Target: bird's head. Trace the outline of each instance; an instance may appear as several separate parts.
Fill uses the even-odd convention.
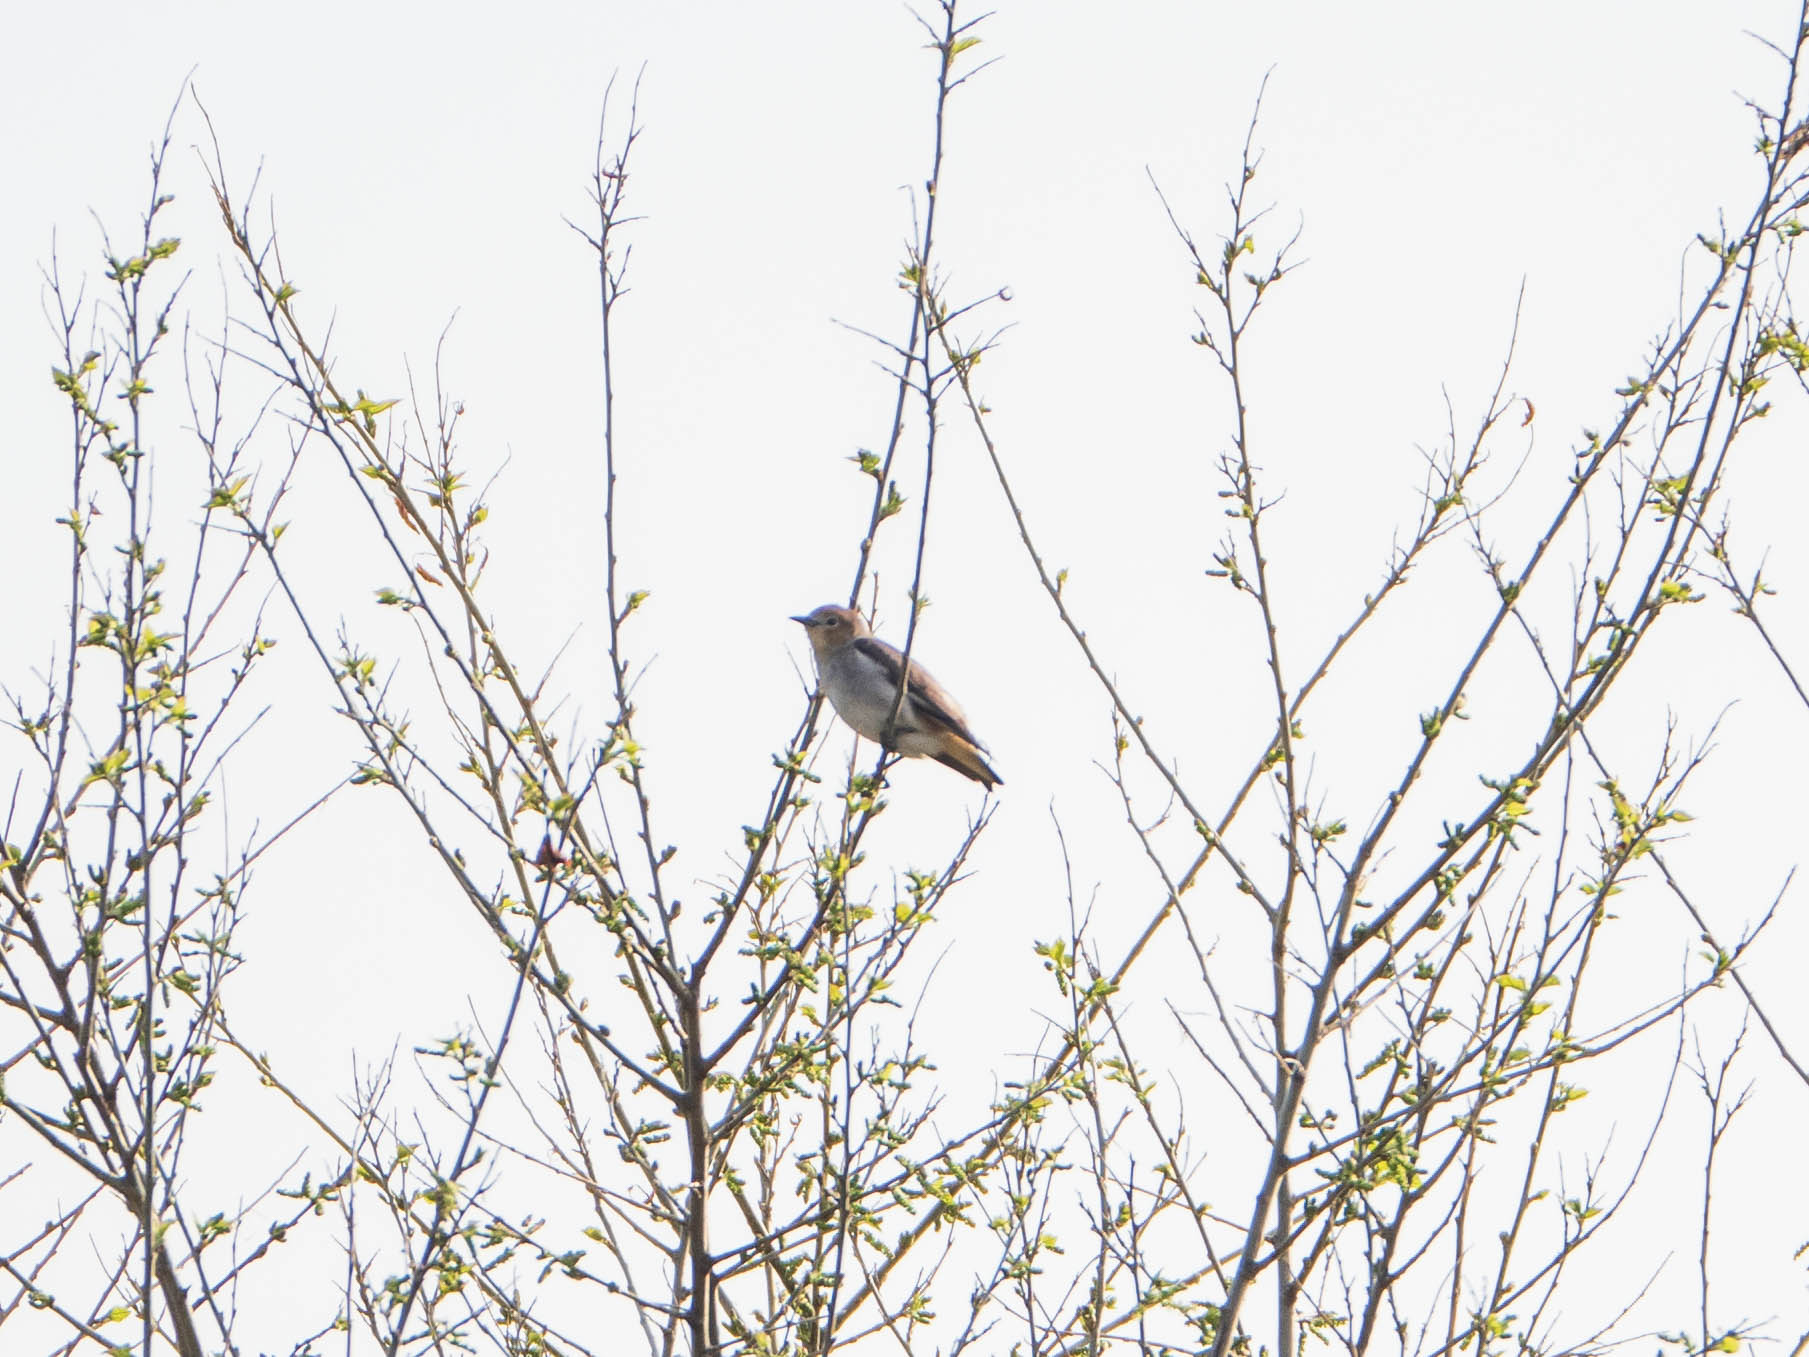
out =
[[[856,610],[828,603],[807,614],[795,616],[791,619],[804,626],[815,653],[820,656],[831,654],[855,639],[871,634],[864,618]]]

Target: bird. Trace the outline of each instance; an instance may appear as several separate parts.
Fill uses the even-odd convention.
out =
[[[828,604],[790,619],[804,626],[811,644],[821,687],[839,717],[859,734],[896,753],[911,757],[927,756],[982,784],[989,791],[1003,781],[987,761],[985,747],[974,737],[962,709],[925,668],[912,658],[902,703],[897,702],[904,655],[895,647],[873,636],[865,619],[855,609]],[[885,738],[895,704],[899,707],[890,739]]]

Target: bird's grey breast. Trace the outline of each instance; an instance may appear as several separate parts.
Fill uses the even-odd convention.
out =
[[[897,697],[898,667],[885,665],[883,657],[856,643],[844,647],[826,662],[821,672],[822,686],[841,719],[866,738],[879,741],[890,716]],[[907,696],[898,724],[902,733],[913,726],[912,704]]]

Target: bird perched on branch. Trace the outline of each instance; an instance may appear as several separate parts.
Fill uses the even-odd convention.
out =
[[[808,614],[791,618],[805,627],[813,650],[822,690],[841,719],[859,734],[903,756],[928,756],[991,789],[1003,782],[986,760],[983,745],[973,736],[961,707],[915,659],[911,660],[902,703],[898,702],[903,657],[897,648],[872,636],[866,620],[854,609],[827,604]]]

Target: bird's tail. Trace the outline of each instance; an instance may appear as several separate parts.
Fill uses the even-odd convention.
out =
[[[988,763],[978,748],[971,744],[957,739],[948,739],[942,749],[934,755],[935,760],[982,784],[989,791],[1003,781]]]

